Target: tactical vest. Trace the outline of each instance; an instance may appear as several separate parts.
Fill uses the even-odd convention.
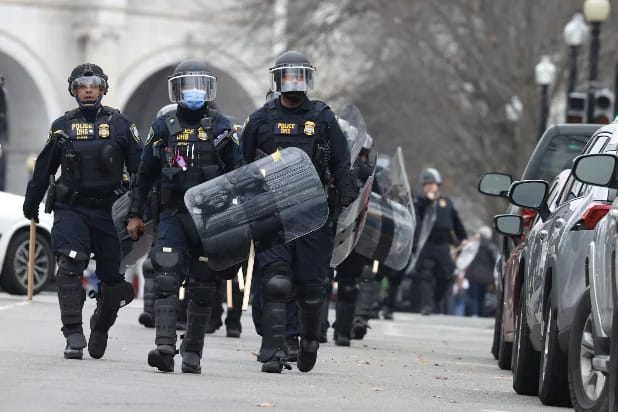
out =
[[[121,182],[124,161],[122,149],[115,135],[115,119],[114,114],[119,112],[118,110],[104,105],[100,110],[94,124],[83,120],[79,108],[65,113],[66,127],[64,131],[69,137],[69,141],[62,145],[61,163],[62,171],[59,183],[68,188],[71,199],[58,199],[62,201],[76,201],[80,198],[91,198],[102,199],[114,196],[113,192]]]
[[[326,104],[320,101],[310,101],[311,108],[308,112],[283,115],[274,100],[267,103],[270,133],[272,134],[274,147],[276,149],[283,149],[289,147],[296,147],[306,152],[313,162],[321,177],[324,171],[325,165],[321,165],[316,157],[316,145],[328,143],[328,139],[324,124],[320,124],[318,120],[322,111],[328,108]]]
[[[215,126],[219,116],[218,112],[209,108],[199,123],[187,124],[180,121],[177,116],[175,111],[168,113],[165,117],[166,128],[158,146],[160,151],[158,155],[161,163],[161,205],[165,208],[175,208],[184,210],[184,192],[194,186],[221,175],[224,170],[224,164],[215,149],[213,141],[217,136]]]

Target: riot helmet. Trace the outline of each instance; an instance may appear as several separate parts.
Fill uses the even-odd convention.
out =
[[[171,102],[179,104],[191,110],[195,110],[200,108],[207,102],[214,100],[216,96],[216,77],[203,62],[193,59],[187,59],[177,65],[172,75],[168,77],[168,95]]]
[[[89,106],[90,107],[96,107],[101,102],[102,96],[106,94],[109,88],[108,77],[103,71],[101,67],[95,64],[89,63],[85,63],[79,65],[73,69],[68,79],[68,90],[71,96],[73,96],[81,107]],[[100,89],[101,93],[97,100],[86,104],[81,102],[77,94],[78,88],[87,86],[94,86]]]
[[[302,53],[295,51],[286,51],[277,58],[274,66],[270,68],[271,91],[285,93],[289,92],[300,92],[304,93],[314,88],[314,80],[315,68]]]
[[[439,185],[442,183],[442,179],[440,174],[437,169],[433,168],[426,168],[421,174],[420,180],[422,185],[434,183]]]

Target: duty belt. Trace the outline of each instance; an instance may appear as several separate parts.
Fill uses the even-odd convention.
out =
[[[87,197],[75,192],[67,199],[59,199],[59,201],[67,204],[89,208],[94,209],[111,210],[113,204],[116,199],[115,196],[110,196],[105,198],[101,198]]]

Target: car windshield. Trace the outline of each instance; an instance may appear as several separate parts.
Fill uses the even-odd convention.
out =
[[[556,135],[551,140],[547,149],[540,160],[535,163],[537,167],[527,171],[526,175],[530,175],[529,179],[541,179],[547,181],[552,181],[557,174],[564,169],[571,168],[573,158],[582,152],[583,149],[590,137],[578,135],[571,136],[569,135]]]

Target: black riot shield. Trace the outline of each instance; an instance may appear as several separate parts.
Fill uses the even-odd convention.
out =
[[[363,117],[359,109],[354,104],[347,104],[337,116],[339,125],[347,140],[350,153],[350,165],[352,166],[357,158],[367,138],[367,128]]]
[[[364,227],[369,198],[372,188],[375,171],[375,166],[373,172],[364,184],[356,200],[347,207],[338,217],[333,250],[330,263],[331,267],[337,267],[351,253],[359,239]]]
[[[324,188],[310,159],[302,150],[295,148],[286,148],[226,174],[191,188],[185,194],[184,201],[200,235],[202,246],[210,267],[215,270],[221,270],[247,259],[251,241],[270,243],[274,241],[288,242],[320,228],[324,225],[328,216],[328,208]]]
[[[144,232],[138,240],[134,241],[129,238],[127,230],[127,216],[129,211],[131,200],[129,197],[129,192],[126,192],[115,201],[112,207],[112,218],[120,240],[122,256],[120,267],[120,273],[124,273],[128,267],[135,265],[136,262],[148,252],[152,244],[153,238],[153,222],[151,219],[144,222]]]
[[[369,200],[365,225],[357,244],[354,250],[359,254],[371,260],[377,260],[382,264],[394,270],[400,270],[405,268],[411,256],[414,232],[414,224],[409,209],[398,203],[383,197],[375,193],[371,193]]]

